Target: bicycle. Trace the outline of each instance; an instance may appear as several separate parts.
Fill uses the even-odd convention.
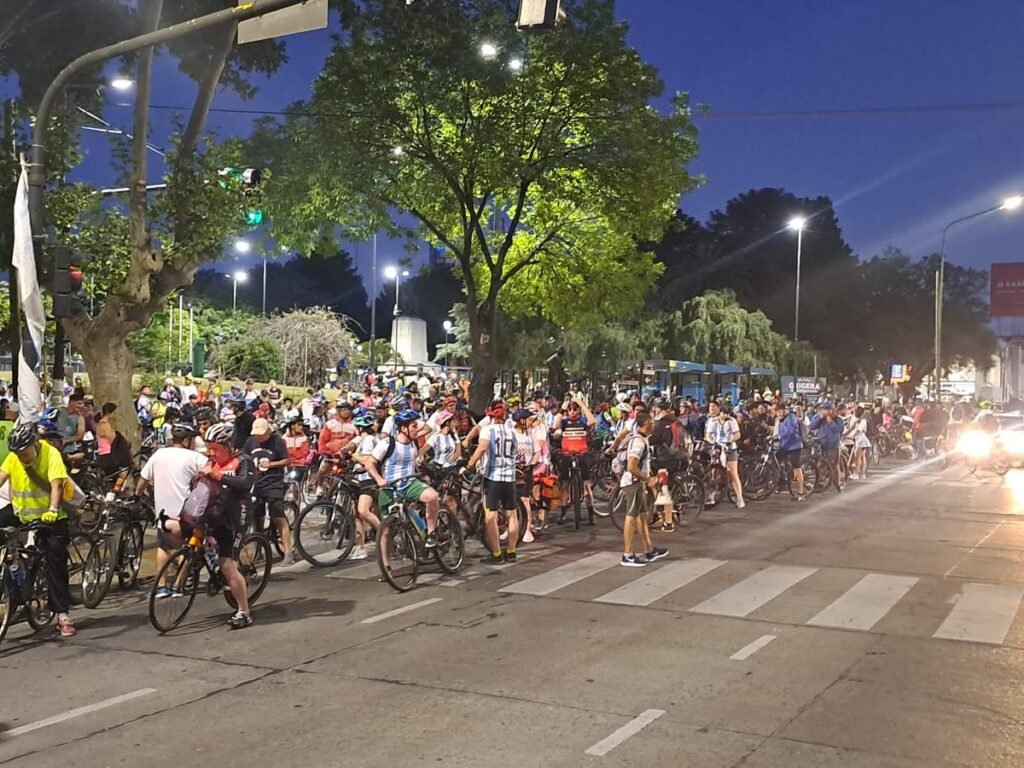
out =
[[[760,456],[754,455],[745,456],[741,463],[741,480],[745,498],[760,501],[786,489],[794,499],[801,499],[800,495],[793,482],[792,468],[788,463],[784,465],[779,461],[777,441],[768,444]],[[816,469],[809,460],[802,460],[801,465],[804,475],[804,498],[812,494],[815,489],[817,481]]]
[[[307,562],[314,567],[321,568],[337,566],[348,558],[355,544],[355,511],[358,494],[358,485],[349,478],[339,475],[331,481],[332,498],[327,498],[316,502],[302,510],[295,520],[292,528],[295,551]]]
[[[668,486],[673,505],[673,519],[665,523],[691,524],[697,520],[705,507],[707,492],[704,482],[698,475],[688,471],[681,471],[670,474]],[[616,528],[622,531],[625,519],[625,502],[620,488],[617,484],[608,505],[609,516]],[[655,507],[655,494],[647,488],[648,499],[647,508],[652,511]]]
[[[421,506],[419,502],[402,502],[398,490],[392,488],[384,488],[391,494],[393,501],[388,507],[378,533],[378,565],[382,575],[392,588],[399,592],[406,592],[416,586],[420,566],[430,563],[432,557],[445,574],[457,573],[464,559],[464,540],[461,525],[447,508],[440,508],[435,534],[438,543],[431,551],[426,548],[426,520],[419,510]]]
[[[21,540],[22,533],[32,535],[45,528],[45,524],[36,521],[22,527],[15,526],[0,528],[4,541],[0,563],[0,643],[4,638],[10,626],[22,614],[33,630],[38,632],[51,624],[56,616],[49,604],[49,595],[45,564],[45,553],[32,542],[22,545]]]
[[[149,617],[152,625],[160,633],[170,632],[178,626],[188,613],[199,590],[203,569],[207,571],[206,592],[211,597],[222,591],[226,601],[232,609],[237,609],[237,602],[225,583],[218,564],[211,564],[205,553],[205,535],[202,529],[197,527],[184,546],[171,556],[159,571],[149,598]],[[247,586],[249,605],[253,605],[263,592],[269,580],[271,569],[271,557],[270,544],[262,534],[251,532],[243,535],[237,549],[236,561]],[[178,592],[170,597],[156,597],[159,586],[167,586]]]
[[[121,590],[132,589],[137,583],[143,555],[145,529],[153,518],[152,512],[140,504],[113,500],[106,504],[102,513],[100,527],[85,559],[82,577],[82,590],[83,604],[88,608],[96,608],[106,596],[116,572]]]
[[[580,453],[560,453],[557,458],[569,457],[569,465],[565,487],[568,491],[568,497],[566,503],[573,507],[574,529],[578,530],[581,523],[581,512],[585,489],[582,468],[580,464]],[[564,521],[564,504],[563,511],[559,522]],[[561,465],[560,461],[555,464]]]

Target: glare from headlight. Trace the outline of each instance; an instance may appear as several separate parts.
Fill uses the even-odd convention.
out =
[[[963,434],[959,442],[960,449],[964,455],[975,458],[981,458],[990,454],[992,441],[991,436],[982,432],[972,431],[968,431]]]
[[[1013,431],[1011,432],[1004,432],[1000,434],[999,439],[1001,445],[1008,453],[1015,454],[1024,454],[1024,432]]]

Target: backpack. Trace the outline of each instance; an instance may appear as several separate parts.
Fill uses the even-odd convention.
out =
[[[666,451],[672,458],[679,459],[684,457],[686,453],[685,448],[685,431],[681,422],[677,418],[669,426],[670,439],[665,447]]]
[[[217,503],[222,490],[220,484],[209,478],[201,476],[196,478],[193,486],[183,505],[181,512],[181,518],[185,523],[197,527],[210,524],[215,522]]]

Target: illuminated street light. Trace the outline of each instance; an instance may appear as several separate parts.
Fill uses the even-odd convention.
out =
[[[1024,201],[1024,196],[1020,195],[1015,195],[1004,199],[1000,209],[1010,211],[1017,209]]]
[[[787,224],[788,229],[798,232],[796,271],[795,305],[794,322],[794,342],[799,340],[799,320],[800,298],[800,285],[802,250],[802,235],[807,222],[806,218],[802,216],[793,216]]]
[[[235,242],[234,249],[237,253],[242,254],[247,254],[251,252],[252,248],[251,243],[246,240],[242,239]]]
[[[514,57],[509,61],[508,66],[511,71],[519,73],[523,69],[524,63],[522,59],[518,57]]]
[[[396,157],[402,157],[405,153],[403,147],[399,146],[395,146],[391,151],[392,155]]]
[[[789,229],[796,231],[802,231],[806,224],[806,218],[801,216],[796,216],[791,218],[787,225]]]
[[[110,86],[116,90],[121,91],[126,91],[131,89],[135,84],[134,80],[126,76],[118,76],[110,81]]]
[[[483,58],[488,60],[493,59],[498,55],[498,49],[492,42],[484,42],[480,48],[480,53]]]

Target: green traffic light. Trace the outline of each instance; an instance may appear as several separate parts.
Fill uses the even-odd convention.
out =
[[[244,218],[246,224],[250,226],[259,226],[263,221],[264,215],[262,210],[255,209],[245,211]]]

